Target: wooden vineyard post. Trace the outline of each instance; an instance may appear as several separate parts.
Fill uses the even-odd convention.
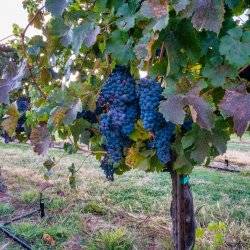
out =
[[[193,202],[193,198],[189,183],[188,182],[188,176],[179,175],[175,171],[171,172],[172,186],[172,194],[171,213],[173,228],[172,233],[173,231],[173,240],[174,246],[176,250],[189,250],[193,249],[195,242],[195,220]]]

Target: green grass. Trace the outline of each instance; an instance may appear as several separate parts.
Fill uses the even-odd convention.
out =
[[[39,192],[36,190],[29,190],[21,192],[20,196],[20,200],[23,202],[28,204],[32,204],[38,201],[39,199]]]
[[[104,206],[96,201],[91,201],[89,202],[84,206],[83,211],[86,213],[90,213],[98,215],[105,215],[107,212],[105,208],[104,207]]]
[[[94,238],[90,240],[86,248],[86,250],[132,250],[133,248],[133,242],[129,237],[124,229],[120,228],[116,229],[115,229],[98,233]]]
[[[7,203],[0,203],[0,216],[3,216],[8,215],[14,212],[14,210],[13,206]]]
[[[66,201],[64,197],[56,196],[57,197],[52,197],[52,200],[51,198],[48,202],[47,200],[46,207],[47,209],[52,210],[60,210],[64,208],[65,208],[66,204],[67,205]]]
[[[49,235],[55,240],[56,246],[52,249],[61,249],[61,244],[74,234],[79,233],[80,224],[80,220],[79,215],[73,212],[68,214],[66,219],[64,216],[54,216],[53,218],[49,218],[39,222],[30,221],[30,220],[18,222],[19,223],[14,223],[9,227],[11,231],[15,233],[16,235],[20,236],[32,244],[33,248],[41,250],[44,249],[51,249],[42,239],[45,234]]]

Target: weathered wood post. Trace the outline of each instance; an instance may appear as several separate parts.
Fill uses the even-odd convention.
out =
[[[171,214],[173,226],[173,240],[174,246],[176,250],[189,250],[193,249],[195,242],[195,218],[194,213],[193,198],[189,183],[189,176],[179,175],[174,171],[171,172],[172,186],[172,193]]]

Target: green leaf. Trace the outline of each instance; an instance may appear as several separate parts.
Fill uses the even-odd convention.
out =
[[[61,17],[54,17],[56,18],[52,18],[48,24],[49,31],[52,36],[56,36],[61,37],[65,35],[69,30],[69,28],[66,24],[65,26],[64,19]]]
[[[70,106],[66,112],[63,120],[63,123],[66,125],[72,124],[76,119],[77,115],[77,113],[82,111],[82,104],[80,100],[78,100],[78,101],[70,105]]]
[[[134,27],[135,23],[135,17],[129,7],[128,3],[124,3],[119,9],[118,8],[117,15],[119,18],[116,23],[119,29],[126,31],[127,31]]]
[[[208,78],[211,83],[212,86],[217,87],[222,87],[225,83],[227,78],[236,78],[238,74],[237,70],[229,65],[225,64],[217,64],[217,63],[212,61],[205,65],[204,69],[202,71],[202,75],[207,78]]]
[[[135,124],[135,128],[133,132],[129,135],[129,138],[136,142],[139,141],[145,141],[150,139],[151,137],[150,133],[144,129],[143,124],[142,126],[142,121],[141,123],[140,121]]]
[[[128,34],[125,32],[120,31],[116,30],[117,31],[112,32],[111,37],[108,41],[107,44],[107,52],[112,54],[112,57],[116,60],[118,64],[126,65],[128,62],[134,58],[134,54],[132,50],[133,40],[131,39],[129,39]]]
[[[186,149],[190,147],[194,144],[195,140],[195,136],[194,135],[193,130],[190,131],[183,136],[181,141],[183,149]]]
[[[88,48],[93,46],[96,42],[97,36],[100,32],[100,27],[95,25],[94,23],[85,23],[73,29],[72,34],[71,42],[72,44],[72,48],[75,53],[78,53],[82,45],[83,45]]]
[[[70,126],[70,130],[73,136],[75,144],[81,137],[83,139],[85,144],[89,144],[89,139],[90,139],[89,135],[90,135],[87,129],[91,128],[91,124],[87,121],[83,119],[77,119],[74,123],[74,124]]]
[[[108,0],[98,0],[95,2],[94,11],[99,12],[101,12],[106,8]]]
[[[250,60],[250,31],[243,32],[241,28],[237,27],[237,28],[232,29],[227,32],[228,34],[221,38],[220,49],[219,47],[220,54],[225,56],[227,60],[230,64],[239,68],[249,64]]]
[[[161,162],[155,154],[154,156],[150,158],[150,168],[147,170],[151,172],[155,171],[158,172],[164,171],[163,170],[165,167],[166,166],[162,163]]]
[[[65,9],[69,4],[72,0],[46,0],[45,2],[45,6],[47,10],[47,11],[51,12],[52,15],[57,16],[61,16]]]

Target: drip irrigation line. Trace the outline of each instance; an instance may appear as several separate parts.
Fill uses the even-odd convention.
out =
[[[24,240],[25,239],[20,238],[13,233],[2,225],[0,225],[0,230],[3,232],[10,238],[16,242],[20,245],[25,249],[29,250],[33,250],[32,249],[31,245],[27,244],[29,243]]]
[[[20,216],[12,219],[12,220],[6,222],[2,225],[5,226],[11,224],[11,223],[22,219],[25,218],[29,217],[38,212],[40,212],[40,209],[36,210],[35,210],[31,212]]]

